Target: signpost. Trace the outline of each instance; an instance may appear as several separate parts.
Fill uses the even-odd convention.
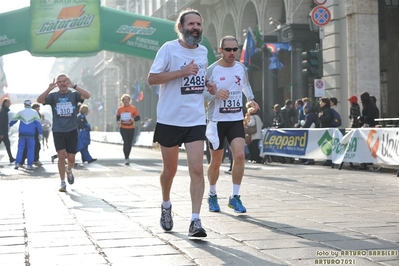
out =
[[[330,22],[331,18],[331,14],[327,7],[321,6],[316,6],[311,12],[311,16],[312,22],[316,25],[320,27],[322,27],[326,25]]]
[[[325,97],[325,83],[323,79],[315,79],[314,82],[315,97],[317,98],[320,97]]]
[[[323,5],[328,1],[326,0],[314,0],[315,4],[319,5]]]

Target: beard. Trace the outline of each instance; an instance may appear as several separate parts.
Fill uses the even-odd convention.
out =
[[[202,32],[198,30],[194,30],[190,31],[191,30],[185,30],[184,28],[182,35],[184,42],[189,45],[197,45],[201,43],[202,39]],[[193,33],[197,33],[199,35],[197,36],[190,35]]]

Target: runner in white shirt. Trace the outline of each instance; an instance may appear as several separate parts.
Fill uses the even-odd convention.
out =
[[[242,213],[246,212],[246,208],[242,204],[239,193],[240,188],[244,172],[245,158],[245,136],[243,122],[243,92],[250,103],[250,106],[258,110],[259,106],[254,100],[254,96],[248,80],[247,72],[243,64],[235,60],[238,49],[238,42],[234,36],[226,36],[221,39],[219,47],[219,52],[223,55],[220,59],[209,67],[207,71],[208,83],[214,84],[217,90],[216,94],[212,95],[206,92],[204,94],[205,98],[208,102],[207,114],[208,126],[206,133],[210,143],[211,160],[208,169],[208,179],[210,184],[210,188],[208,202],[210,211],[216,212],[220,211],[216,190],[216,184],[219,177],[219,170],[223,157],[223,142],[226,137],[228,141],[233,155],[232,176],[233,190],[229,200],[228,206],[236,212]]]
[[[157,122],[153,141],[160,144],[163,161],[163,170],[160,177],[163,201],[161,207],[161,227],[166,231],[172,230],[173,224],[171,209],[170,193],[173,180],[177,170],[179,147],[184,142],[191,181],[190,189],[192,204],[192,215],[189,230],[189,237],[207,237],[206,231],[202,227],[201,221],[199,216],[204,190],[203,157],[206,121],[203,92],[205,90],[207,62],[207,49],[200,44],[202,37],[202,16],[197,10],[183,10],[177,19],[175,29],[179,36],[177,40],[166,42],[158,52],[148,75],[148,84],[153,85],[161,84],[157,110]],[[208,83],[208,89],[211,93],[215,93],[214,87]]]

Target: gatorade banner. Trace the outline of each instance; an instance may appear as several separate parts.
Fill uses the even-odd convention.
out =
[[[87,56],[91,54],[96,54],[100,49],[100,1],[96,0],[83,0],[78,1],[31,1],[31,46],[30,48],[31,54],[38,56],[47,56],[60,57],[75,56],[78,54],[83,54]]]
[[[81,57],[92,56],[104,50],[150,59],[154,59],[159,48],[166,42],[178,38],[174,28],[175,21],[166,20],[105,7],[100,5],[101,0],[31,0],[31,7],[0,14],[0,56],[20,51],[27,50],[34,56],[51,57]],[[202,43],[208,50],[208,64],[213,63],[216,59],[212,48],[204,36]]]
[[[29,37],[30,21],[30,10],[29,7],[1,14],[0,19],[0,55],[13,53],[29,49],[28,48]]]

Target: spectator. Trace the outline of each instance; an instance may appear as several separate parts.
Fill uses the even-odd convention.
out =
[[[321,110],[318,115],[319,117],[320,123],[320,127],[323,128],[328,128],[332,127],[332,123],[333,117],[332,111],[330,109],[330,99],[325,97],[321,98],[320,98],[319,102],[321,109]],[[327,159],[323,164],[323,166],[332,166],[332,160]]]
[[[251,126],[256,125],[257,131],[250,136],[251,140],[250,144],[248,145],[248,149],[250,154],[250,158],[253,164],[254,163],[263,163],[262,161],[262,157],[260,157],[259,142],[262,138],[262,133],[263,123],[261,119],[257,113],[256,109],[247,104],[247,111],[246,115],[244,119],[244,125],[247,126]]]
[[[285,121],[284,116],[281,112],[281,108],[279,104],[275,104],[273,108],[274,115],[272,125],[273,128],[284,128],[285,126]]]
[[[285,121],[284,123],[284,127],[287,128],[293,128],[295,124],[297,121],[297,115],[293,107],[293,104],[291,99],[287,99],[285,102],[285,105],[281,108],[281,112],[283,115]]]
[[[27,151],[27,170],[33,170],[33,164],[35,153],[35,137],[37,131],[40,136],[40,140],[42,137],[42,127],[40,122],[40,118],[38,112],[32,109],[30,100],[25,100],[24,105],[25,109],[17,113],[14,117],[10,122],[10,126],[12,126],[20,120],[19,130],[19,134],[18,149],[16,161],[14,169],[18,169],[21,165],[23,160],[23,153],[26,147]]]
[[[303,107],[304,105],[304,101],[303,103],[302,99],[297,99],[295,103],[295,107],[297,110],[297,121],[294,127],[301,127],[300,122],[303,120],[305,120],[305,115]]]
[[[89,112],[89,109],[87,105],[83,104],[81,106],[80,104],[79,114],[77,115],[78,127],[78,145],[77,149],[81,154],[81,158],[83,163],[86,162],[91,163],[96,161],[98,159],[93,159],[88,150],[88,147],[90,143],[90,135],[91,127],[86,118]]]
[[[317,121],[317,117],[314,111],[314,110],[309,102],[308,102],[304,105],[305,119],[304,121],[301,121],[301,127],[304,128],[315,128],[316,126]],[[304,162],[304,165],[313,165],[315,164],[314,159],[305,159],[301,162]]]
[[[358,116],[359,118],[361,114],[360,109],[360,107],[358,103],[358,99],[357,96],[351,96],[348,100],[350,104],[350,109],[349,113],[350,113],[349,117],[350,121],[350,128],[358,128],[359,126]]]
[[[362,105],[361,116],[357,119],[359,119],[359,126],[362,127],[375,127],[377,122],[373,120],[378,117],[378,112],[373,101],[370,96],[371,95],[367,92],[363,92],[360,96],[361,101]]]
[[[9,120],[8,113],[10,110],[9,108],[11,104],[10,100],[8,98],[4,98],[0,111],[0,145],[2,141],[3,142],[6,148],[10,163],[14,163],[15,162],[15,158],[13,156],[11,152],[11,146],[9,138]]]

